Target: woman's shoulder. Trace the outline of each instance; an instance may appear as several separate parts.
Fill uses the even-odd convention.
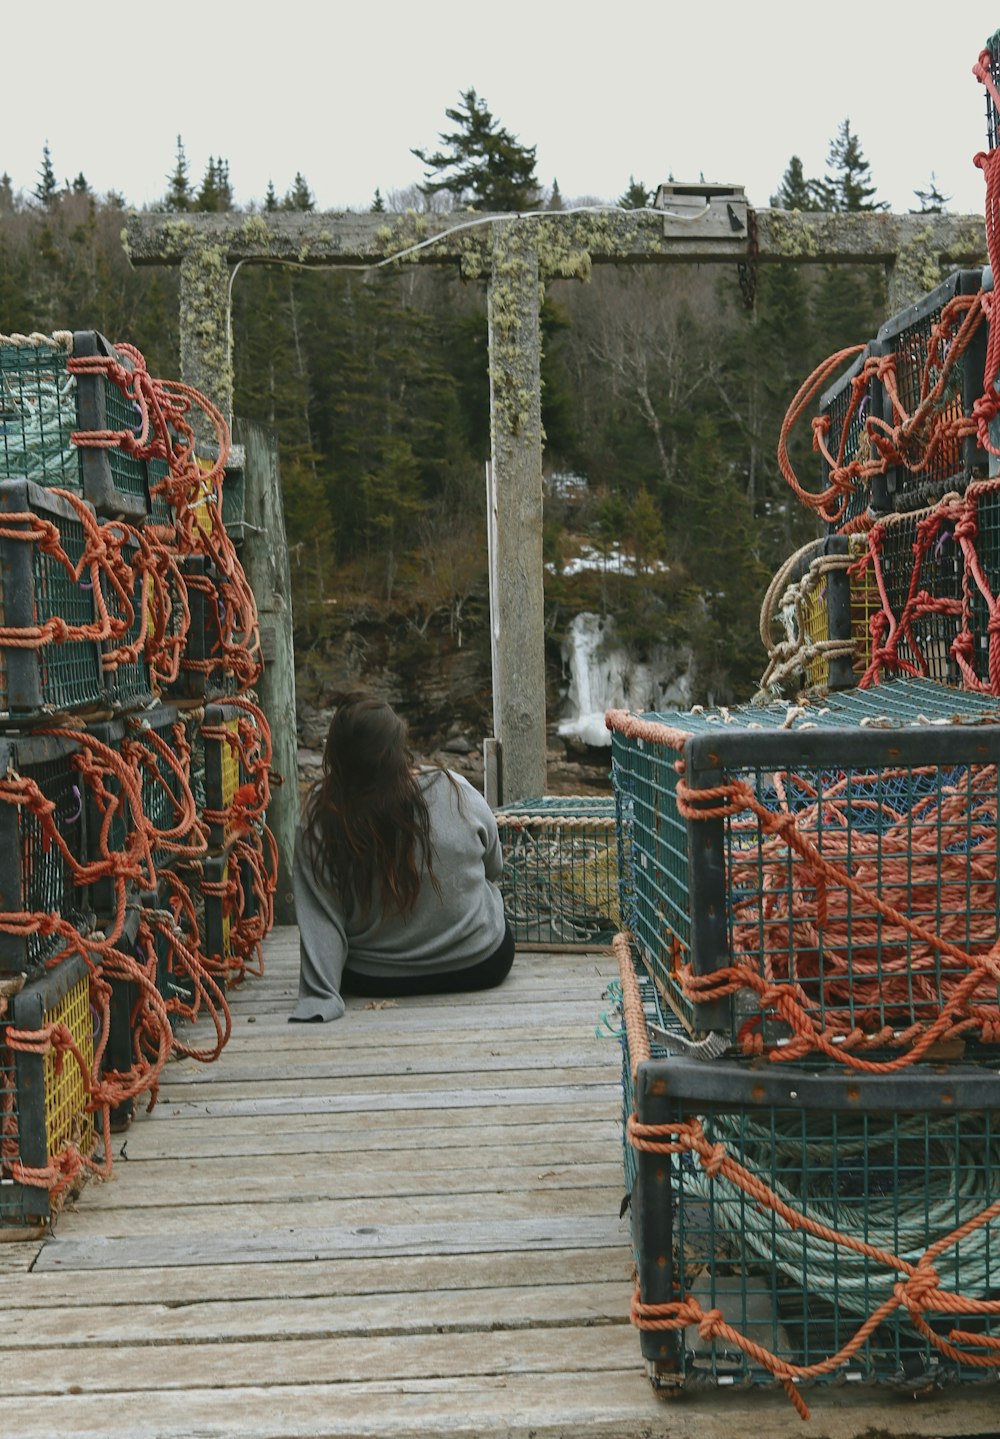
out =
[[[459,773],[443,767],[429,766],[418,771],[420,782],[428,799],[432,796],[441,802],[457,799],[461,803],[468,800],[473,806],[486,804],[484,797],[466,778]]]

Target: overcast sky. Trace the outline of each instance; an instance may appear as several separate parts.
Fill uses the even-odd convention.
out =
[[[433,148],[461,91],[473,86],[499,121],[537,151],[537,175],[546,187],[556,178],[564,198],[617,199],[633,175],[651,187],[668,177],[742,184],[752,205],[766,206],[794,152],[810,176],[824,174],[830,140],[846,116],[860,139],[880,198],[905,213],[934,174],[952,212],[982,212],[984,183],[971,159],[986,145],[984,92],[970,71],[987,37],[1000,27],[1000,0],[949,7],[918,0],[863,6],[796,0],[637,0],[569,5],[543,0],[431,0],[274,3],[216,0],[98,6],[65,0],[32,5],[0,0],[3,64],[1,166],[26,193],[34,187],[46,139],[59,182],[83,172],[97,192],[117,189],[134,205],[153,204],[163,195],[181,134],[195,185],[211,156],[226,158],[238,204],[262,199],[270,178],[280,196],[301,170],[322,209],[367,209],[377,186],[384,195],[421,181],[423,169],[410,147]]]

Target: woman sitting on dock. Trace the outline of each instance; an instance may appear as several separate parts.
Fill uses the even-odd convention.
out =
[[[512,967],[514,944],[498,887],[502,858],[496,821],[485,799],[462,777],[438,766],[415,767],[404,721],[384,702],[361,690],[343,695],[331,721],[323,756],[323,776],[308,796],[296,838],[293,873],[294,899],[300,938],[299,996],[291,1020],[337,1020],[344,1012],[343,993],[375,998],[479,990],[499,985]]]

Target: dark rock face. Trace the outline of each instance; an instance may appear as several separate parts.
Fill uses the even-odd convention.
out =
[[[307,787],[319,777],[321,753],[338,692],[361,685],[387,701],[407,720],[412,746],[420,759],[446,765],[481,789],[483,780],[482,740],[493,733],[492,680],[487,626],[478,626],[460,647],[446,626],[426,626],[423,633],[401,615],[386,619],[355,616],[327,639],[304,654],[301,644],[297,683],[300,786]],[[547,794],[598,794],[609,792],[610,752],[567,753],[563,742],[555,734],[561,672],[559,655],[550,656],[546,705],[551,739],[547,760]]]

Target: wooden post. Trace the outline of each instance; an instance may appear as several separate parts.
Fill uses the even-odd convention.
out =
[[[494,225],[488,298],[493,496],[496,516],[491,561],[496,587],[494,602],[494,729],[500,748],[500,802],[509,803],[545,795],[546,734],[542,538],[542,444],[540,386],[539,269],[531,224],[512,218]]]
[[[245,536],[240,556],[258,605],[264,672],[258,684],[259,703],[271,726],[273,746],[272,768],[283,782],[273,785],[267,820],[276,840],[279,858],[278,888],[275,897],[275,923],[295,924],[291,879],[295,832],[299,815],[295,687],[289,564],[281,492],[276,432],[265,426],[244,420],[234,421],[234,435],[245,450]]]

